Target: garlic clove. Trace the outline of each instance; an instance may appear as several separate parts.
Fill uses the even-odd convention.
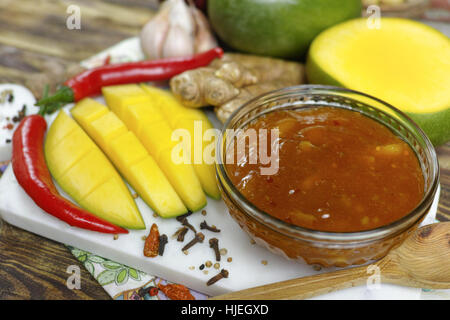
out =
[[[168,0],[171,7],[169,16],[170,26],[178,26],[185,30],[186,33],[194,36],[195,24],[190,10],[188,5],[186,4],[184,0]]]
[[[194,41],[192,35],[179,25],[174,25],[176,26],[171,26],[168,32],[163,46],[162,55],[164,57],[174,57],[189,56],[194,54]]]
[[[145,55],[151,60],[155,59],[159,59],[163,57],[162,52],[166,37],[169,30],[170,25],[169,20],[169,16],[171,7],[169,2],[166,2],[161,5],[160,9],[156,15],[145,25],[141,31],[140,35],[140,39],[141,47]]]
[[[218,46],[217,42],[213,35],[208,21],[204,14],[193,5],[191,5],[190,8],[192,16],[194,21],[195,27],[195,38],[194,43],[195,53],[199,53],[204,52]]]

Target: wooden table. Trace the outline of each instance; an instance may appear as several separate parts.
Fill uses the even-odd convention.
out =
[[[25,84],[37,94],[41,92],[43,84],[48,83],[56,84],[62,82],[67,76],[66,70],[74,70],[80,61],[124,39],[138,34],[141,27],[151,16],[156,0],[79,0],[75,1],[55,0],[0,0],[0,83],[9,82]],[[108,295],[86,270],[69,252],[64,245],[55,242],[0,222],[0,299],[109,299]],[[438,211],[439,220],[448,220],[450,216],[450,143],[437,149],[441,168],[441,194]],[[81,8],[81,30],[70,30],[66,28],[67,10],[68,6],[75,3]],[[65,286],[69,274],[65,272],[70,265],[78,265],[81,270],[81,290],[70,290]]]

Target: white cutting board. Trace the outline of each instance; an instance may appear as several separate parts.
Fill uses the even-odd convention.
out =
[[[18,184],[10,165],[0,180],[0,216],[8,223],[53,240],[82,249],[170,281],[183,284],[195,290],[211,295],[216,295],[270,283],[318,273],[310,266],[302,262],[290,261],[269,252],[264,248],[251,244],[250,239],[231,218],[223,201],[218,201],[208,198],[207,215],[203,216],[198,211],[189,217],[189,222],[199,230],[199,224],[205,219],[209,225],[215,225],[222,230],[219,234],[203,230],[206,238],[203,244],[198,244],[191,248],[186,256],[180,249],[193,237],[193,233],[189,231],[183,244],[170,237],[181,225],[174,219],[165,220],[153,217],[153,212],[140,198],[135,199],[146,224],[147,230],[133,231],[114,240],[112,235],[107,235],[72,227],[41,210],[28,196]],[[383,284],[379,290],[370,290],[364,286],[345,290],[335,293],[322,296],[320,298],[341,299],[388,298],[416,299],[420,298],[420,290]],[[221,248],[227,248],[228,254],[221,259],[221,267],[229,271],[230,277],[208,287],[205,282],[218,272],[214,268],[210,268],[207,276],[197,268],[208,259],[214,262],[214,253],[207,243],[210,237],[217,237]],[[161,234],[168,234],[169,242],[162,257],[148,258],[143,256],[143,236],[147,235],[153,222],[157,222]],[[439,193],[427,218],[427,223],[434,222]],[[55,115],[47,119],[50,125]],[[232,262],[226,262],[226,257],[232,257]],[[262,265],[261,260],[267,260],[267,265]],[[323,269],[319,272],[329,271],[334,269]],[[211,119],[217,124],[217,119]],[[191,270],[192,265],[195,269]]]

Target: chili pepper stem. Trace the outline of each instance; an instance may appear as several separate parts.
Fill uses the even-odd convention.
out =
[[[50,96],[44,95],[43,98],[38,101],[35,105],[40,107],[39,115],[43,115],[46,114],[50,107],[57,108],[61,105],[61,106],[66,103],[74,102],[74,95],[73,91],[70,87],[66,86],[61,86],[54,95]],[[48,93],[48,89],[47,90]]]

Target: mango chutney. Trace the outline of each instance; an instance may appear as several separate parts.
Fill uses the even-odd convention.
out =
[[[340,108],[320,107],[285,110],[277,110],[261,116],[249,123],[243,130],[279,129],[278,169],[276,173],[268,175],[261,174],[260,168],[268,165],[250,162],[248,156],[224,165],[232,182],[248,201],[264,212],[285,222],[308,229],[331,232],[354,232],[368,230],[387,225],[407,215],[419,204],[424,195],[424,178],[417,156],[408,144],[396,135],[386,126],[358,112]],[[256,147],[247,145],[246,151]]]

